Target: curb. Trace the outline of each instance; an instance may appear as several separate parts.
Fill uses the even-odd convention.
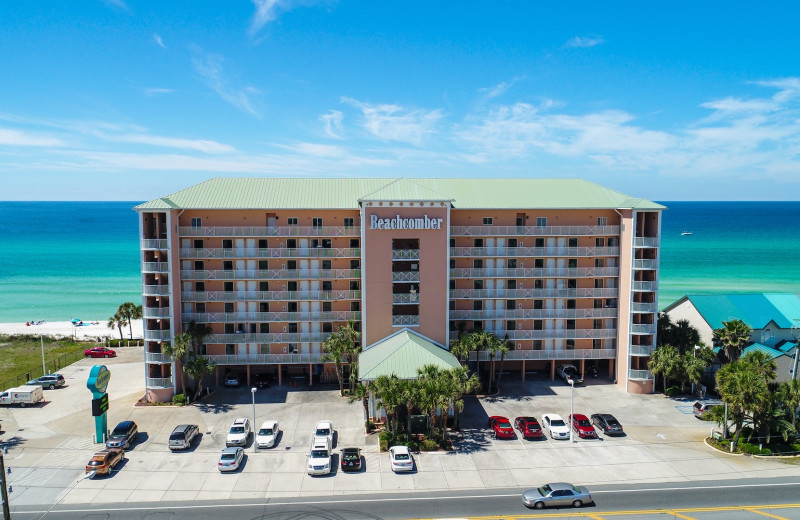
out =
[[[718,453],[724,454],[728,456],[744,456],[748,454],[742,453],[732,453],[721,450],[708,443],[708,438],[704,438],[704,444],[714,451]]]

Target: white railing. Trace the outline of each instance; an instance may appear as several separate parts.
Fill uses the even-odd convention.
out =
[[[513,340],[555,339],[559,338],[564,339],[611,339],[617,337],[617,329],[544,329],[542,330],[525,330],[497,331],[497,335],[502,338],[508,337],[508,339]]]
[[[568,360],[591,359],[616,359],[616,349],[585,349],[563,350],[529,350],[518,349],[505,354],[504,360]],[[480,361],[488,361],[491,359],[488,352],[480,351]],[[470,352],[470,360],[476,360],[476,351]],[[499,362],[500,356],[495,354],[494,360]]]
[[[168,330],[144,330],[144,339],[147,340],[161,341],[166,340],[171,340],[171,332]]]
[[[416,249],[409,249],[405,250],[400,249],[392,251],[392,260],[418,260],[420,257],[420,250]]]
[[[146,380],[146,388],[173,388],[173,381],[171,377],[165,378],[151,378],[147,377]]]
[[[143,318],[159,319],[164,318],[168,318],[171,316],[169,307],[146,307],[146,305],[143,309]]]
[[[254,322],[345,322],[352,320],[361,321],[361,312],[355,311],[333,311],[329,312],[242,312],[226,313],[222,312],[212,313],[181,313],[182,322],[194,321],[198,323],[231,323]]]
[[[463,310],[453,310],[449,311],[449,320],[489,320],[493,319],[497,320],[520,319],[558,319],[581,318],[616,318],[618,313],[616,308],[588,308],[584,309],[521,309]]]
[[[165,262],[143,262],[142,267],[142,272],[149,273],[167,273],[169,269],[169,264]]]
[[[319,363],[323,362],[321,353],[307,353],[303,354],[297,353],[292,354],[261,354],[233,355],[208,355],[204,356],[216,365],[274,364],[290,364],[313,363]]]
[[[319,227],[297,226],[253,227],[232,227],[210,226],[192,227],[182,226],[178,228],[178,234],[182,237],[200,236],[205,237],[302,237],[306,236],[317,237],[360,236],[361,232],[360,226],[327,226]]]
[[[145,361],[153,363],[168,363],[172,362],[172,358],[162,353],[158,352],[145,352]]]
[[[144,285],[143,288],[143,295],[170,295],[170,285]]]
[[[146,250],[168,250],[168,240],[164,239],[143,239],[140,241],[141,245],[141,249]]]
[[[631,324],[631,333],[636,334],[656,334],[656,324]]]
[[[319,247],[317,248],[194,248],[181,248],[180,253],[181,258],[189,259],[194,258],[198,259],[217,258],[360,258],[360,248],[325,248]]]
[[[243,333],[213,334],[206,336],[205,343],[210,344],[274,343],[322,342],[332,333],[328,332],[301,332],[293,333],[289,332],[273,333]]]
[[[312,300],[330,301],[337,300],[360,300],[362,291],[209,291],[205,292],[183,291],[182,300],[186,302],[233,301],[247,300],[256,301]]]
[[[655,237],[634,237],[634,247],[658,247],[659,239]]]
[[[489,225],[485,226],[450,226],[450,236],[618,236],[620,233],[620,226],[502,226]]]
[[[628,378],[632,380],[652,380],[654,377],[652,373],[648,370],[636,370],[630,369],[628,372]]]
[[[650,356],[653,350],[652,346],[635,345],[631,345],[629,348],[630,355],[637,356]]]
[[[246,280],[250,279],[263,280],[274,280],[323,279],[359,279],[361,275],[361,269],[346,269],[328,270],[316,268],[312,269],[300,269],[236,270],[184,270],[180,272],[182,280]]]
[[[451,257],[585,257],[608,256],[619,256],[619,247],[543,247],[539,248],[535,247],[506,247],[496,246],[494,247],[460,247],[450,248],[450,253]]]
[[[418,271],[408,271],[406,272],[392,272],[392,278],[393,282],[420,282],[420,275]]]
[[[531,278],[554,277],[574,278],[583,277],[615,277],[619,275],[619,268],[615,267],[571,268],[514,268],[497,267],[480,269],[472,268],[458,268],[450,269],[450,278]]]
[[[657,312],[657,303],[653,302],[654,303],[635,303],[635,302],[631,304],[631,308],[632,312],[639,313],[653,313]]]
[[[633,259],[633,269],[647,269],[649,270],[658,268],[658,261],[654,259]]]
[[[407,293],[405,294],[392,294],[393,303],[398,304],[412,304],[419,303],[419,293]]]
[[[658,289],[658,281],[633,281],[632,287],[634,291],[654,291]]]
[[[615,288],[589,288],[567,289],[545,288],[547,289],[457,289],[449,291],[450,298],[459,299],[523,298],[538,298],[549,297],[566,298],[570,297],[599,298],[612,298],[617,297],[619,291]]]
[[[392,316],[392,326],[419,326],[419,315],[402,315],[400,316]]]

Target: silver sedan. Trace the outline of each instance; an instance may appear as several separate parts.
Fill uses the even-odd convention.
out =
[[[541,509],[547,506],[567,506],[580,507],[586,504],[592,503],[592,499],[587,488],[561,482],[546,484],[538,488],[531,489],[523,492],[522,499],[525,506],[531,508]]]

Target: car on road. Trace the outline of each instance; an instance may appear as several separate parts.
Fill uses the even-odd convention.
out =
[[[557,414],[542,414],[543,427],[549,432],[551,439],[569,439],[570,433],[570,429],[561,416]]]
[[[548,506],[570,506],[578,508],[593,502],[588,489],[563,482],[546,484],[540,487],[527,490],[522,493],[522,500],[525,506],[529,508],[542,509]]]
[[[27,382],[26,385],[39,385],[43,388],[52,390],[65,385],[65,379],[63,375],[59,374],[48,374]]]
[[[389,448],[390,465],[393,472],[408,472],[413,471],[414,463],[411,453],[407,446],[400,445]]]
[[[592,424],[586,416],[582,414],[569,415],[569,419],[573,429],[575,431],[579,438],[589,439],[590,438],[599,438]]]
[[[224,384],[224,386],[229,387],[237,387],[240,385],[240,381],[238,376],[236,375],[230,374],[225,377]]]
[[[106,475],[110,474],[111,470],[124,459],[124,450],[120,448],[108,448],[108,449],[96,452],[92,458],[87,464],[85,468],[86,475],[93,472]]]
[[[333,447],[334,429],[331,420],[319,420],[316,424],[314,433],[312,443],[315,443],[319,438],[323,437],[327,439],[329,446]]]
[[[88,349],[84,351],[85,357],[96,358],[105,358],[116,357],[117,353],[113,350],[105,347],[93,347],[95,348]]]
[[[609,414],[596,413],[591,415],[591,419],[596,428],[597,428],[606,435],[624,435],[623,427],[613,415]]]
[[[712,409],[717,406],[723,406],[723,402],[720,400],[704,400],[695,402],[693,406],[694,415],[698,418],[702,418]]]
[[[243,460],[244,454],[244,449],[241,447],[229,447],[222,450],[218,464],[218,470],[221,472],[226,472],[238,470]]]
[[[583,382],[583,378],[574,365],[570,364],[565,364],[558,367],[558,372],[559,376],[563,379],[565,383],[570,384],[571,381],[573,385],[574,384],[580,384]]]
[[[176,427],[170,435],[168,442],[169,449],[174,451],[190,448],[193,441],[199,434],[199,425],[184,424]]]
[[[138,425],[133,421],[127,420],[118,423],[107,438],[106,445],[109,448],[122,448],[127,450],[138,439]]]
[[[259,448],[271,448],[275,446],[280,431],[278,422],[274,420],[267,420],[262,422],[260,427],[256,434],[256,446]]]
[[[251,427],[248,418],[238,418],[233,421],[226,438],[226,447],[239,446],[246,446],[248,440],[251,432]]]
[[[352,447],[348,448],[343,448],[341,451],[341,467],[342,471],[360,471],[362,467],[361,455],[361,451],[359,448]]]
[[[516,429],[519,430],[523,438],[543,438],[543,432],[540,424],[536,418],[531,416],[522,416],[520,417],[516,417],[514,423]]]
[[[516,438],[513,428],[508,418],[501,416],[491,416],[489,419],[489,427],[493,432],[495,439],[512,439]]]
[[[310,475],[324,475],[331,473],[331,456],[330,445],[326,437],[320,437],[312,444],[310,452],[307,458],[307,473]]]

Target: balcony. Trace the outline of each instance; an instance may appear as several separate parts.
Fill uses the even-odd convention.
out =
[[[305,300],[314,301],[357,300],[361,299],[361,291],[354,291],[343,290],[339,291],[216,291],[200,292],[188,291],[182,292],[182,302],[237,301],[289,301],[301,301]]]
[[[418,283],[420,280],[420,275],[418,271],[409,271],[407,272],[392,272],[392,278],[393,282],[413,282]]]
[[[615,267],[573,268],[514,268],[497,267],[493,268],[460,268],[450,269],[450,278],[544,278],[549,277],[553,278],[558,277],[568,278],[603,277],[617,277],[619,274],[619,268]]]
[[[448,291],[450,299],[490,299],[495,298],[502,299],[506,298],[515,299],[552,297],[559,298],[616,298],[619,291],[615,288],[588,288],[568,289],[547,288],[543,289],[457,289]]]
[[[631,324],[631,334],[656,334],[656,324]]]
[[[538,237],[547,236],[620,236],[620,226],[496,226],[450,226],[450,236],[474,236],[478,237],[487,236],[534,236]]]
[[[505,354],[504,359],[512,361],[517,360],[569,360],[592,359],[596,360],[601,359],[616,359],[616,349],[585,349],[563,350],[539,350],[517,349]],[[488,352],[482,351],[478,353],[473,350],[470,354],[470,360],[476,360],[478,354],[480,354],[480,361],[490,361],[491,359]],[[499,355],[494,356],[495,361],[499,361]]]
[[[145,352],[145,361],[149,363],[171,363],[173,359],[163,353],[157,352]]]
[[[502,330],[494,331],[499,337],[503,337],[507,336],[509,340],[559,339],[612,339],[617,337],[617,329],[546,329],[544,330],[516,330],[504,331]]]
[[[419,326],[419,315],[396,315],[392,317],[392,327],[411,326]]]
[[[632,284],[632,289],[635,291],[654,291],[658,289],[658,281],[634,281]]]
[[[358,237],[361,233],[361,226],[328,226],[318,227],[296,226],[256,227],[230,227],[212,226],[192,227],[182,226],[178,228],[179,236],[184,237],[311,237]]]
[[[331,333],[329,332],[318,332],[276,333],[240,333],[212,334],[206,337],[205,344],[227,344],[260,343],[288,343],[311,342],[323,342]]]
[[[498,246],[494,247],[460,247],[450,248],[450,257],[457,257],[568,257],[587,257],[610,256],[619,256],[619,247],[544,247],[540,248],[532,247],[518,247],[514,248]]]
[[[654,348],[653,346],[645,345],[631,345],[629,348],[629,354],[632,356],[640,356],[649,357],[651,354]]]
[[[634,237],[634,247],[653,248],[658,247],[659,243],[659,239],[656,237]]]
[[[475,310],[449,310],[449,320],[508,320],[512,319],[516,320],[521,319],[578,319],[585,318],[589,319],[600,318],[616,318],[618,313],[616,308],[588,308],[584,309],[509,309]]]
[[[168,273],[169,269],[169,264],[165,262],[142,262],[142,273]]]
[[[170,340],[172,337],[170,330],[144,330],[144,339],[146,340],[159,341]]]
[[[631,380],[644,381],[653,380],[654,378],[653,374],[648,370],[636,370],[630,369],[628,372],[628,378]]]
[[[631,311],[635,313],[656,313],[658,309],[656,302],[650,303],[637,303],[635,302],[631,304]]]
[[[360,248],[319,248],[198,248],[181,248],[180,253],[181,258],[188,259],[238,258],[360,258],[361,252]]]
[[[170,295],[170,285],[143,285],[143,295],[157,295],[159,296],[164,295]]]
[[[658,260],[654,259],[633,259],[633,268],[639,270],[654,270],[658,268]]]
[[[168,250],[168,240],[164,239],[141,239],[140,244],[142,250]]]
[[[397,249],[392,251],[392,260],[419,260],[420,256],[420,250],[416,249],[412,249],[406,250]]]
[[[143,318],[150,319],[158,319],[169,318],[171,317],[170,308],[168,307],[148,307],[144,306],[143,309]]]
[[[419,304],[419,293],[404,293],[402,294],[393,294],[392,297],[393,304]]]
[[[162,378],[152,378],[148,377],[146,380],[146,388],[152,389],[163,388],[173,388],[173,381],[172,377]]]
[[[361,321],[361,312],[355,311],[334,311],[330,312],[242,312],[226,313],[222,312],[214,313],[181,313],[181,320],[186,323],[193,321],[200,323],[232,323],[255,322],[343,322]]]
[[[248,364],[253,365],[284,364],[298,364],[319,363],[323,362],[321,353],[294,353],[292,354],[264,354],[222,355],[208,355],[204,356],[216,365],[220,366],[233,365],[244,365]]]
[[[276,280],[323,279],[361,279],[361,269],[344,269],[332,270],[315,268],[311,269],[288,269],[251,270],[181,270],[180,275],[182,280]]]

